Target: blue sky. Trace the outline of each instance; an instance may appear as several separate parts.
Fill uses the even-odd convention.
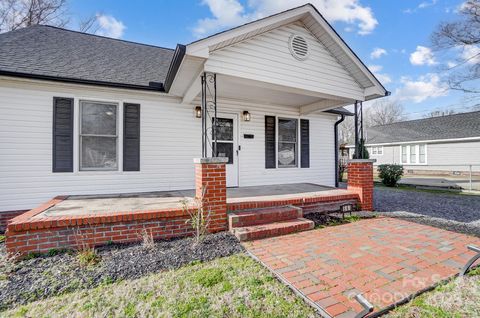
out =
[[[411,118],[421,117],[430,110],[452,108],[458,111],[467,111],[474,103],[459,92],[448,91],[442,80],[443,73],[439,73],[439,68],[454,61],[462,55],[480,52],[480,48],[473,48],[468,52],[457,52],[457,56],[441,54],[430,50],[429,38],[432,32],[441,21],[449,21],[458,18],[457,11],[462,2],[457,0],[427,0],[423,1],[409,0],[310,0],[332,24],[340,34],[359,56],[372,70],[392,93],[392,98],[399,99],[405,107]],[[71,0],[70,8],[73,18],[70,27],[75,29],[80,19],[97,14],[101,17],[99,33],[128,40],[172,48],[178,43],[187,44],[196,39],[239,24],[308,2],[297,0],[194,0],[170,1],[164,0],[152,1],[140,0],[136,1],[102,0]]]

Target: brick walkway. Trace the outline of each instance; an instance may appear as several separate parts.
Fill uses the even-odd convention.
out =
[[[440,281],[456,274],[459,270],[474,253],[467,250],[466,244],[480,245],[480,239],[427,226],[392,218],[376,218],[356,222],[349,224],[249,242],[244,244],[247,249],[271,269],[289,282],[312,301],[316,303],[330,315],[336,317],[352,317],[362,309],[352,297],[361,292],[374,306],[377,313],[399,301]]]

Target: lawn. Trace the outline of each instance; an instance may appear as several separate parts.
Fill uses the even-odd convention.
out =
[[[423,294],[417,297],[410,302],[397,308],[388,314],[385,318],[415,318],[419,317],[432,318],[452,318],[475,317],[480,317],[480,267],[469,273],[465,278],[458,278],[445,284],[440,285],[432,291]]]
[[[149,275],[138,279],[128,280],[62,295],[31,303],[0,313],[0,317],[148,317],[315,317],[314,311],[286,287],[278,281],[265,269],[246,255],[242,253],[207,262],[188,265],[178,269]]]

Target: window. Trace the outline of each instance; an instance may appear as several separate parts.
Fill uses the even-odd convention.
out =
[[[423,163],[422,164],[426,163],[426,152],[425,145],[419,145],[419,163]]]
[[[118,134],[117,119],[118,113],[116,104],[87,101],[80,101],[80,170],[118,170],[118,148],[117,144]]]
[[[407,146],[401,146],[401,163],[408,163],[407,158],[408,158],[407,155]]]
[[[297,138],[298,134],[297,121],[296,119],[289,119],[279,118],[278,121],[278,167],[280,168],[293,167],[297,167],[297,159],[298,149]]]
[[[427,148],[425,144],[421,144],[419,145],[402,145],[401,148],[401,163],[404,164],[426,164],[427,162]]]
[[[368,149],[370,154],[373,155],[383,155],[383,146],[373,146],[375,147],[371,147]]]
[[[417,163],[417,159],[416,150],[417,146],[415,145],[410,145],[410,163]]]

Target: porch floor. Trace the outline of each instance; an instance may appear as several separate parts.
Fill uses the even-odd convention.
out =
[[[151,192],[105,195],[74,195],[66,197],[64,200],[50,207],[41,213],[34,216],[34,218],[42,218],[68,216],[77,216],[103,214],[133,211],[147,211],[177,209],[181,209],[182,205],[181,201],[186,200],[190,205],[193,201],[195,190],[178,190],[176,191]],[[333,188],[315,184],[305,183],[298,183],[296,184],[287,184],[230,188],[227,189],[227,204],[237,204],[248,202],[285,201],[302,198],[312,198],[336,196],[344,195],[350,193],[346,190]]]

